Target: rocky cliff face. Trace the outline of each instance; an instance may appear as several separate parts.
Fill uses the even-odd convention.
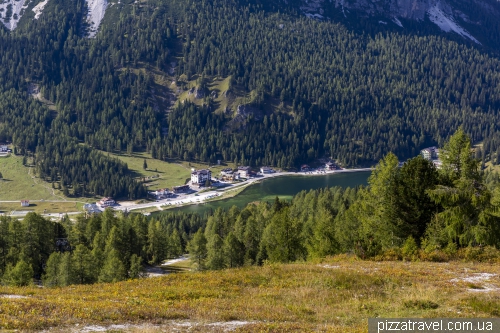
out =
[[[428,19],[435,24],[445,32],[454,32],[479,44],[479,41],[462,26],[467,25],[482,25],[481,21],[470,19],[467,8],[470,8],[471,3],[476,7],[484,11],[485,15],[491,15],[500,16],[500,2],[496,0],[379,0],[301,0],[300,8],[303,14],[309,17],[319,19],[324,19],[325,8],[329,7],[341,13],[346,19],[355,14],[361,17],[381,16],[386,18],[402,28],[403,26],[400,19],[423,21]],[[381,24],[388,24],[388,22],[380,21]]]

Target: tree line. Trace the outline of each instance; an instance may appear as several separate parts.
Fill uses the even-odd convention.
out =
[[[144,276],[144,267],[148,265],[157,265],[167,258],[173,258],[185,253],[186,245],[189,239],[189,235],[202,225],[202,218],[197,215],[169,215],[153,220],[148,220],[141,214],[132,214],[128,216],[116,216],[112,210],[106,210],[102,215],[80,216],[73,222],[67,216],[61,222],[53,222],[35,213],[29,213],[22,221],[4,216],[0,217],[0,279],[4,284],[21,286],[32,283],[34,278],[46,286],[62,286],[74,284],[89,284],[99,282],[114,282]]]
[[[370,177],[368,186],[355,189],[334,188],[298,193],[291,202],[282,201],[277,198],[273,204],[266,203],[252,204],[240,211],[235,207],[227,211],[219,210],[209,217],[205,228],[198,230],[187,247],[194,265],[199,269],[218,269],[272,262],[291,262],[299,260],[306,260],[344,253],[352,253],[364,259],[372,258],[442,260],[459,255],[474,259],[499,257],[500,235],[500,188],[498,184],[498,174],[485,174],[480,171],[480,161],[473,157],[470,139],[460,128],[444,146],[440,153],[442,167],[437,170],[432,162],[420,156],[410,159],[401,168],[395,155],[391,153],[381,160]]]
[[[442,167],[437,170],[433,163],[420,156],[408,160],[401,168],[395,155],[391,153],[381,160],[370,176],[367,187],[351,188],[336,187],[300,192],[290,201],[277,199],[273,202],[252,203],[241,209],[233,207],[228,210],[219,209],[205,217],[196,214],[172,213],[147,218],[141,214],[119,215],[108,209],[101,215],[79,216],[73,222],[67,217],[60,222],[53,222],[31,212],[21,221],[5,216],[0,217],[0,274],[2,283],[14,285],[25,285],[38,278],[46,286],[58,286],[83,283],[112,282],[141,277],[146,266],[160,264],[166,259],[189,253],[191,262],[196,269],[220,269],[276,262],[285,263],[315,259],[346,253],[352,253],[363,259],[447,260],[458,256],[480,260],[500,257],[500,178],[498,174],[480,172],[480,161],[474,158],[469,137],[460,128],[440,150]]]

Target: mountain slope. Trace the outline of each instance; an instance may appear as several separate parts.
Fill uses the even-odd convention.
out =
[[[463,1],[459,0],[385,0],[381,1],[365,0],[336,0],[332,1],[318,0],[300,0],[294,4],[299,7],[301,12],[309,17],[319,19],[332,19],[359,20],[373,17],[375,23],[406,29],[408,27],[401,21],[412,21],[413,29],[421,30],[428,29],[429,24],[432,23],[444,32],[452,32],[479,44],[481,40],[491,47],[497,47],[498,43],[490,39],[488,30],[498,30],[498,23],[496,18],[500,15],[500,6],[498,1],[488,0]]]
[[[441,142],[461,125],[475,141],[483,141],[484,158],[495,158],[499,144],[500,62],[496,43],[500,29],[491,21],[495,10],[488,14],[481,5],[467,12],[470,21],[475,23],[482,14],[485,24],[479,25],[461,23],[453,27],[464,35],[443,32],[424,15],[424,21],[411,19],[416,13],[405,14],[407,18],[387,17],[374,10],[371,16],[350,4],[338,5],[332,2],[275,1],[262,4],[253,1],[219,0],[204,2],[172,0],[166,1],[147,1],[93,2],[97,19],[103,17],[93,38],[88,38],[89,3],[48,0],[42,11],[40,2],[32,2],[14,31],[3,29],[0,33],[3,66],[0,70],[0,92],[2,96],[0,139],[13,142],[21,154],[36,154],[37,172],[44,179],[76,193],[118,194],[133,198],[142,191],[127,178],[126,184],[108,168],[96,168],[109,177],[107,182],[93,180],[92,174],[64,160],[68,148],[79,164],[92,165],[88,160],[91,153],[96,161],[102,154],[93,150],[117,152],[149,151],[154,158],[192,160],[211,163],[221,160],[253,166],[266,165],[290,168],[322,158],[336,159],[345,166],[371,165],[391,150],[403,159],[416,155],[421,148]],[[28,97],[29,87],[40,87],[40,97],[54,104],[51,111]],[[467,9],[466,3],[454,1],[455,8]],[[307,11],[321,15],[322,19],[304,16]],[[491,28],[488,34],[477,34]],[[109,192],[105,188],[121,188]]]

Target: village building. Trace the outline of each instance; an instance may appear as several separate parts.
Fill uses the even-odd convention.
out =
[[[235,181],[240,179],[240,177],[239,173],[235,172],[232,172],[234,173],[223,175],[221,176],[221,180],[224,181]]]
[[[232,176],[234,173],[232,169],[230,168],[226,168],[221,171],[221,176],[224,177],[232,177]]]
[[[84,210],[89,214],[98,214],[102,212],[96,204],[84,204]]]
[[[442,161],[437,159],[438,160],[433,160],[432,162],[435,166],[438,170],[439,169],[442,167]]]
[[[239,166],[237,172],[239,174],[240,178],[248,178],[250,177],[251,169],[249,166]]]
[[[173,196],[173,193],[171,192],[166,188],[164,189],[159,189],[155,191],[150,192],[150,194],[156,198],[158,200],[171,197]]]
[[[9,150],[7,145],[0,145],[0,152],[8,152]]]
[[[21,200],[21,206],[24,207],[29,207],[30,203],[29,205],[29,200]]]
[[[335,163],[330,161],[325,164],[325,170],[337,170],[338,168],[338,167]]]
[[[303,172],[311,171],[310,170],[310,169],[309,165],[305,164],[301,166],[300,170]]]
[[[274,170],[273,169],[269,167],[264,166],[260,168],[260,172],[263,174],[267,174],[274,173]]]
[[[189,191],[190,188],[189,185],[180,185],[182,186],[177,186],[173,187],[173,193],[180,193]]]
[[[438,154],[439,152],[437,148],[433,146],[434,147],[429,147],[421,150],[421,154],[425,159],[430,160],[436,159],[438,158]]]
[[[100,207],[104,208],[114,206],[116,204],[115,200],[109,197],[104,197],[97,203]]]
[[[208,179],[210,182],[211,178],[211,171],[207,169],[202,169],[204,170],[197,170],[191,173],[191,182],[194,184],[201,184],[203,185]]]

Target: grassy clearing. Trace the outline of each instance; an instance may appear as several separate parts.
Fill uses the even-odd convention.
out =
[[[142,153],[135,153],[131,156],[124,154],[110,154],[111,157],[115,157],[126,163],[131,171],[132,171],[134,176],[138,178],[147,178],[145,184],[149,189],[154,190],[161,188],[167,188],[180,185],[185,184],[186,179],[190,178],[190,169],[178,163],[171,163],[154,159],[152,159],[150,154]],[[145,171],[143,168],[143,163],[146,158],[148,167]]]
[[[186,180],[190,179],[191,168],[200,169],[210,168],[214,176],[220,173],[220,171],[229,165],[209,166],[208,164],[182,161],[163,161],[151,158],[151,155],[146,153],[135,153],[131,156],[124,154],[108,154],[112,157],[117,158],[126,163],[136,178],[147,178],[145,184],[150,190],[155,190],[161,188],[171,188],[171,187],[185,184]],[[143,169],[143,164],[145,158],[148,166],[146,170]],[[231,163],[228,167],[235,167]]]
[[[70,201],[66,202],[56,202],[38,201],[36,202],[30,202],[30,207],[21,207],[20,203],[12,203],[0,202],[0,212],[25,211],[30,211],[42,214],[57,213],[65,213],[83,211],[83,203],[79,202]]]
[[[242,321],[247,323],[234,330],[238,332],[366,332],[368,317],[487,317],[498,316],[500,312],[500,297],[497,290],[486,291],[470,290],[465,278],[484,273],[497,274],[475,284],[500,288],[500,268],[498,264],[402,262],[367,262],[343,257],[328,259],[321,262],[284,265],[272,265],[208,272],[193,272],[119,283],[49,289],[36,287],[20,288],[0,287],[0,294],[27,296],[24,298],[0,298],[0,329],[48,329],[61,332],[91,324],[108,326],[112,324],[153,325],[148,328],[150,332],[179,330],[184,331],[220,331],[220,327],[212,323]],[[130,330],[141,331],[145,326],[131,326]]]
[[[12,154],[7,157],[0,157],[0,171],[3,176],[3,180],[0,180],[0,200],[20,200],[24,199],[33,200],[38,200],[42,199],[47,200],[64,200],[64,197],[60,191],[52,189],[50,184],[38,178],[32,178],[33,172],[31,169],[22,165],[23,158]]]

